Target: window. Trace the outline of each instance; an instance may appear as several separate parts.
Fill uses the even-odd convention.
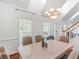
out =
[[[30,20],[26,18],[21,18],[19,21],[19,46],[23,46],[23,37],[27,36],[32,35],[32,20]]]
[[[44,34],[46,31],[49,35],[50,33],[50,23],[48,22],[44,22],[43,27],[44,25],[43,30]]]
[[[31,25],[32,27],[32,21],[26,18],[21,18],[19,22],[19,26],[20,32],[22,32],[23,34],[27,33],[25,34],[31,34],[32,30]]]
[[[79,27],[78,27],[72,31],[74,36],[76,37],[79,36]]]

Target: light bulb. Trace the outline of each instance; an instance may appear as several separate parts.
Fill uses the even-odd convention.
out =
[[[52,8],[51,7],[50,12],[54,11],[54,8]]]
[[[55,19],[59,16],[50,16],[51,19]]]
[[[57,8],[57,11],[61,11],[61,8]]]
[[[45,14],[48,14],[48,11],[46,11]]]

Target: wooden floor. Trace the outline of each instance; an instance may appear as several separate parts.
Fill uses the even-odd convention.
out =
[[[10,57],[10,59],[21,59],[19,57],[19,53],[14,53],[16,54],[11,54]]]

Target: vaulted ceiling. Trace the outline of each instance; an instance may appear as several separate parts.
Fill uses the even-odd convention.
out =
[[[3,1],[17,6],[24,8],[29,11],[36,13],[43,13],[49,9],[52,8],[61,8],[62,10],[61,11],[63,12],[61,16],[58,18],[56,19],[61,19],[62,21],[63,22],[68,23],[71,18],[71,20],[75,19],[79,19],[78,17],[79,15],[78,13],[74,18],[72,18],[78,11],[79,13],[79,0],[1,0]]]
[[[25,8],[27,9],[29,5],[30,1],[31,0],[2,0],[2,1],[15,5],[20,7]]]
[[[35,12],[39,11],[40,12],[44,12],[50,8],[61,8],[65,2],[65,0],[1,0],[12,4],[13,4],[20,7],[28,9],[30,11]]]
[[[74,1],[76,0],[74,0],[68,8],[71,7],[71,9],[63,16],[65,17],[62,17],[63,22],[67,23],[71,23],[77,20],[79,20],[79,0]],[[66,12],[66,11],[65,10],[65,12]]]

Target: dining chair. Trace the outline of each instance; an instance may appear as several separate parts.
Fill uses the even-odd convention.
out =
[[[0,47],[0,59],[10,59],[9,55],[6,48],[2,47]]]
[[[40,35],[36,35],[35,38],[36,42],[40,42],[42,40],[42,36]]]
[[[33,44],[32,43],[32,37],[30,36],[25,36],[27,37],[23,37],[23,45]]]
[[[69,39],[65,36],[60,36],[60,40],[59,41],[67,43],[69,43]]]
[[[49,40],[53,39],[54,41],[54,36],[48,36],[47,39]]]
[[[71,55],[70,54],[73,50],[72,46],[71,48],[69,48],[66,52],[67,55]]]
[[[67,59],[78,59],[79,54],[78,53],[74,48],[73,50],[70,54]]]
[[[65,43],[69,43],[69,41],[68,37],[64,36],[60,36],[60,40],[58,40]],[[73,47],[72,47],[67,50],[67,54],[71,54],[69,53],[71,52]]]

